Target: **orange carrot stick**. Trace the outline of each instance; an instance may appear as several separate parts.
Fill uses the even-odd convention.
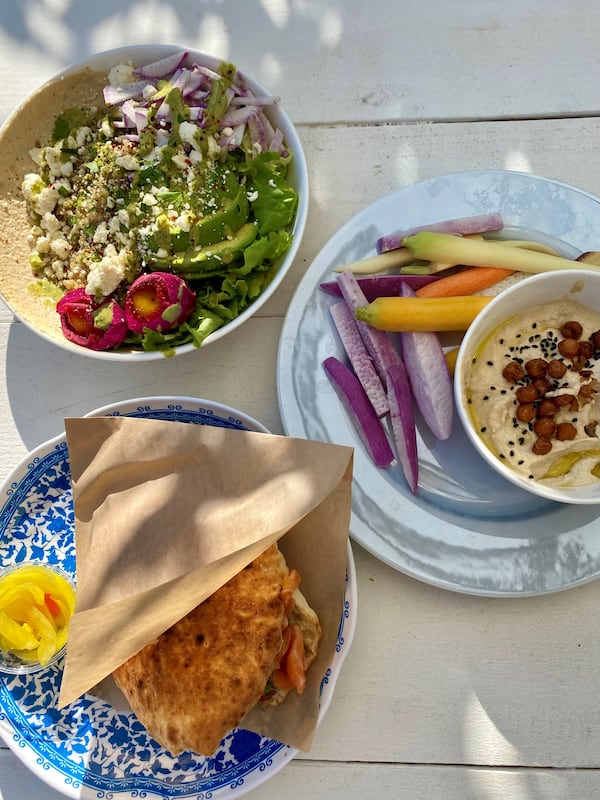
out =
[[[514,273],[514,270],[496,268],[492,267],[470,267],[458,272],[438,279],[419,288],[415,293],[420,297],[445,297],[470,295],[483,290],[495,284]]]

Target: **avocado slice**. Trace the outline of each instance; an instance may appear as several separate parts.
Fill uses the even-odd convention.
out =
[[[213,214],[202,219],[190,232],[190,237],[193,244],[198,245],[211,245],[223,240],[229,235],[238,230],[248,221],[249,211],[249,205],[245,187],[239,186],[237,193],[233,198],[224,198],[221,209]]]
[[[203,273],[226,266],[238,258],[246,247],[253,242],[259,232],[255,223],[247,222],[230,238],[226,238],[213,244],[191,248],[182,254],[167,258],[154,258],[149,265],[152,270],[167,270],[188,278],[200,277]]]

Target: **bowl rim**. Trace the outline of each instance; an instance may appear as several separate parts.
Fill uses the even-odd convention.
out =
[[[278,103],[272,112],[279,118],[279,126],[284,129],[284,138],[293,154],[290,168],[295,178],[295,187],[298,194],[298,204],[291,231],[293,239],[289,249],[283,255],[276,273],[270,282],[256,299],[237,317],[207,336],[200,349],[191,342],[175,347],[173,355],[182,355],[199,351],[205,346],[218,341],[235,330],[254,315],[272,296],[282,283],[293,265],[305,231],[309,204],[309,175],[305,153],[295,125],[282,105]],[[158,60],[176,52],[184,51],[193,59],[214,69],[225,59],[198,49],[172,43],[145,43],[115,47],[93,53],[87,57],[69,64],[55,73],[24,97],[0,127],[0,139],[3,132],[17,117],[24,106],[43,89],[67,76],[88,68],[105,72],[121,60],[147,59]],[[37,336],[66,352],[99,360],[125,363],[154,361],[166,358],[162,351],[126,350],[128,349],[97,351],[77,345],[66,339],[62,340],[38,329],[31,321],[22,317],[17,309],[0,293],[3,301],[18,320]],[[266,87],[234,61],[237,70],[247,84],[258,94],[271,94]]]
[[[478,453],[498,475],[531,494],[561,503],[575,505],[600,505],[600,483],[570,488],[547,486],[536,480],[530,480],[520,475],[502,462],[493,452],[476,431],[466,400],[466,389],[464,380],[467,362],[470,361],[473,351],[491,331],[503,322],[488,325],[487,320],[501,307],[510,302],[513,297],[527,290],[526,286],[535,288],[536,284],[562,280],[573,282],[580,280],[596,280],[600,287],[600,271],[576,267],[571,270],[555,270],[528,276],[503,290],[486,305],[471,324],[460,343],[456,359],[453,383],[454,399],[458,417],[468,439]],[[511,315],[509,310],[503,321],[508,321]],[[589,487],[593,487],[597,494],[591,495]],[[568,293],[569,289],[563,288],[562,293]],[[513,314],[520,313],[520,309]]]

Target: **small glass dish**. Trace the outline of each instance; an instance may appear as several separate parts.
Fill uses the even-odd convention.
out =
[[[66,641],[53,655],[48,661],[43,664],[36,660],[25,659],[10,650],[4,650],[0,645],[0,673],[17,674],[27,674],[50,668],[54,668],[61,664],[66,654],[67,645]],[[75,585],[73,577],[57,566],[37,561],[25,561],[0,568],[0,582],[8,575],[30,567],[41,567],[58,575],[66,581],[74,591]]]

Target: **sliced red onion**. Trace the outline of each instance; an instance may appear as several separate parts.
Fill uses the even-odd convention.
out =
[[[148,124],[149,112],[148,108],[140,106],[137,106],[135,110],[135,125],[139,135],[142,131]]]
[[[377,253],[382,253],[402,247],[402,240],[423,230],[458,235],[467,235],[501,230],[504,226],[503,218],[500,213],[492,213],[451,219],[385,235],[377,240]]]
[[[376,275],[357,278],[358,284],[361,289],[364,293],[366,300],[370,302],[380,296],[393,296],[398,295],[402,284],[405,283],[415,290],[432,282],[439,279],[439,276]],[[320,284],[320,288],[327,293],[336,296],[343,296],[338,281],[328,281]]]
[[[143,99],[143,92],[147,84],[146,80],[140,82],[121,84],[108,84],[103,89],[103,94],[106,105],[115,106],[121,105],[124,101],[132,99]]]
[[[400,356],[386,332],[377,329],[363,322],[357,321],[357,326],[367,349],[382,380],[385,380],[386,368],[391,364],[396,363],[400,360]],[[359,307],[369,304],[353,273],[349,269],[338,274],[337,279],[343,298],[353,312]]]
[[[390,418],[394,442],[398,458],[410,489],[413,494],[417,495],[418,473],[418,460],[416,428],[413,410],[413,400],[408,375],[404,365],[401,361],[396,364],[389,366],[386,371],[386,381],[390,412]]]
[[[248,123],[251,117],[255,117],[257,114],[257,110],[251,106],[245,106],[245,107],[229,109],[223,116],[220,123],[222,127],[234,127],[238,125]]]
[[[400,336],[402,356],[409,378],[414,398],[424,420],[436,438],[443,440],[448,439],[452,429],[453,407],[453,393],[452,382],[441,344],[436,334],[432,332],[402,332]],[[404,283],[399,294],[405,297],[414,297],[416,293]]]
[[[268,149],[274,134],[274,130],[272,125],[270,121],[261,108],[257,109],[258,117],[262,124],[265,133],[266,139],[266,145]]]
[[[324,360],[323,366],[335,391],[346,411],[356,431],[371,457],[376,467],[388,467],[394,461],[394,455],[382,424],[375,412],[359,380],[349,368],[335,357],[331,356]]]
[[[197,64],[192,65],[193,70],[204,76],[208,78],[211,84],[214,80],[219,80],[222,76],[213,70],[205,66]]]
[[[368,353],[358,329],[355,317],[346,302],[342,301],[333,304],[329,307],[329,311],[347,356],[378,417],[384,416],[389,410],[388,399],[382,382]]]
[[[188,55],[188,51],[180,51],[147,65],[145,65],[134,70],[134,75],[145,78],[162,79],[167,78],[172,75],[175,71],[182,66]]]
[[[186,70],[187,79],[185,85],[182,90],[182,94],[185,99],[196,96],[196,94],[201,94],[205,97],[207,95],[206,82],[204,76],[190,70]]]
[[[279,128],[274,131],[274,133],[269,145],[269,150],[276,152],[280,152],[283,145],[283,132]]]
[[[240,146],[242,142],[244,133],[246,127],[244,123],[234,127],[231,134],[220,138],[219,143],[220,147],[232,150]]]
[[[121,106],[121,113],[122,119],[126,127],[131,128],[136,127],[136,117],[137,105],[133,103],[131,99],[127,99]]]
[[[263,152],[268,149],[268,145],[267,138],[264,126],[259,114],[255,113],[249,117],[247,124],[250,137],[252,142],[260,147],[260,152]]]

